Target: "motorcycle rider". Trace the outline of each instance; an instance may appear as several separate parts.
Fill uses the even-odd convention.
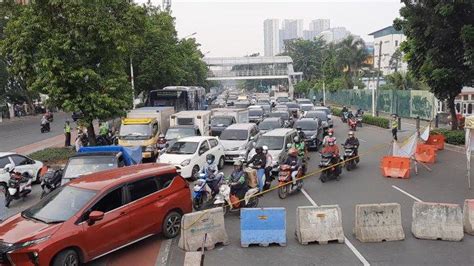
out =
[[[226,177],[226,181],[230,181],[231,194],[236,195],[239,199],[243,199],[245,195],[248,190],[247,180],[245,172],[243,170],[243,165],[241,161],[237,159],[234,163],[234,168],[232,174],[228,177]]]
[[[254,166],[257,170],[257,177],[258,181],[259,191],[263,190],[264,183],[263,178],[265,174],[266,159],[266,155],[263,152],[263,147],[259,146],[255,148],[255,150],[256,154],[252,157],[250,161],[248,161],[248,164],[253,164]]]
[[[328,144],[328,140],[331,138],[337,139],[334,136],[334,129],[330,128],[328,131],[328,135],[326,135],[323,139],[323,147],[327,146]]]
[[[209,186],[213,192],[213,193],[217,193],[219,188],[219,184],[218,183],[219,179],[217,178],[216,178],[218,174],[218,167],[216,162],[215,161],[215,156],[212,154],[208,154],[206,157],[206,163],[200,173],[206,175],[206,176]]]
[[[304,141],[301,141],[300,137],[299,136],[295,136],[293,140],[294,140],[294,144],[291,146],[294,148],[298,151],[298,156],[300,156],[302,158],[306,157],[305,156],[305,148]]]
[[[47,117],[46,115],[43,115],[41,119],[41,125],[45,127],[49,132],[50,130],[50,122]]]
[[[303,132],[301,127],[297,127],[297,129],[296,127],[299,138],[303,140],[306,139],[306,136],[304,132]]]
[[[298,155],[298,150],[295,148],[290,148],[288,152],[288,156],[284,163],[284,164],[289,165],[291,166],[291,170],[292,170],[291,174],[294,186],[296,183],[296,178],[299,170],[302,165],[302,162]]]
[[[348,112],[348,108],[344,105],[341,111],[342,113],[347,112]]]
[[[329,138],[328,141],[328,145],[324,147],[322,152],[323,154],[328,153],[332,154],[334,159],[335,159],[335,163],[338,163],[340,158],[340,154],[339,149],[335,143],[336,139],[334,138]]]
[[[348,137],[345,142],[344,145],[344,147],[349,146],[353,146],[354,148],[354,155],[357,156],[358,156],[358,148],[360,144],[358,139],[356,138],[354,133],[353,131],[349,131],[348,133]],[[359,161],[359,157],[355,157],[357,158],[355,159],[358,164]]]
[[[265,174],[267,180],[270,180],[272,168],[273,168],[272,162],[273,164],[273,159],[271,155],[268,151],[268,146],[263,146],[263,153],[264,153],[266,157]]]

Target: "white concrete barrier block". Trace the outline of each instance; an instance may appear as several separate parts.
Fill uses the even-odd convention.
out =
[[[471,235],[474,235],[474,199],[466,199],[464,203],[463,214],[463,220],[464,232]]]
[[[394,241],[403,240],[405,236],[401,222],[401,208],[399,203],[384,203],[382,204],[360,204],[355,206],[355,222],[354,233],[357,239],[362,242],[371,242]]]
[[[330,241],[338,241],[339,243],[343,243],[345,238],[342,225],[342,215],[340,207],[337,205],[326,205],[318,207],[308,206],[298,207],[296,213],[297,217],[296,226],[296,236],[299,242],[305,245],[311,242],[317,242],[320,244],[326,244]]]
[[[415,202],[412,211],[412,232],[415,237],[421,239],[443,240],[450,241],[461,241],[464,235],[463,230],[463,216],[461,208],[458,204],[437,203],[421,202]]]

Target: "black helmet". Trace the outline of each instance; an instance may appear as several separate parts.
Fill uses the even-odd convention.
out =
[[[215,158],[216,157],[212,154],[208,154],[206,157],[206,161],[210,164],[214,162]]]
[[[301,131],[303,129],[301,128],[303,127],[299,126],[295,128],[298,130],[296,131]]]
[[[262,153],[263,152],[263,148],[261,146],[257,146],[255,149],[255,152],[258,153]]]

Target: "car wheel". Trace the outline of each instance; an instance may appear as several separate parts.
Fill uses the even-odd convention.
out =
[[[218,163],[218,169],[221,170],[224,168],[225,161],[223,156],[221,156]]]
[[[172,210],[165,218],[162,225],[162,229],[163,235],[167,238],[173,238],[180,234],[181,224],[182,215],[177,212],[173,211]]]
[[[67,249],[59,253],[55,258],[52,265],[55,266],[77,266],[81,264],[77,252],[71,249]]]

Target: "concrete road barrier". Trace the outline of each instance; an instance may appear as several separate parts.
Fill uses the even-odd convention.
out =
[[[180,248],[186,251],[196,251],[202,248],[205,234],[207,234],[206,240],[204,244],[204,247],[209,250],[213,249],[218,242],[224,245],[229,244],[228,236],[225,228],[223,211],[221,207],[207,210],[185,214],[182,219],[181,226],[181,233],[178,245]]]
[[[342,224],[342,215],[340,207],[337,205],[324,205],[319,207],[307,206],[298,207],[296,213],[297,220],[296,221],[296,236],[299,242],[304,245],[308,244],[310,242],[317,242],[320,244],[326,244],[330,241],[337,241],[340,243],[344,243],[344,234]]]
[[[201,252],[186,252],[184,262],[184,266],[201,266],[203,265]]]
[[[401,222],[401,208],[399,203],[383,203],[381,204],[358,204],[355,208],[355,222],[354,233],[357,239],[362,242],[371,242],[394,241],[403,240],[405,236]]]
[[[286,212],[285,208],[245,208],[241,210],[241,247],[247,247],[252,244],[257,244],[266,247],[273,243],[279,244],[281,246],[286,246],[287,239],[286,238]]]
[[[474,235],[474,199],[466,199],[464,203],[463,212],[463,222],[464,232],[471,235]]]
[[[461,208],[458,204],[437,203],[419,202],[415,202],[412,211],[412,232],[415,237],[421,239],[443,240],[450,241],[461,241],[463,238],[463,216]]]

